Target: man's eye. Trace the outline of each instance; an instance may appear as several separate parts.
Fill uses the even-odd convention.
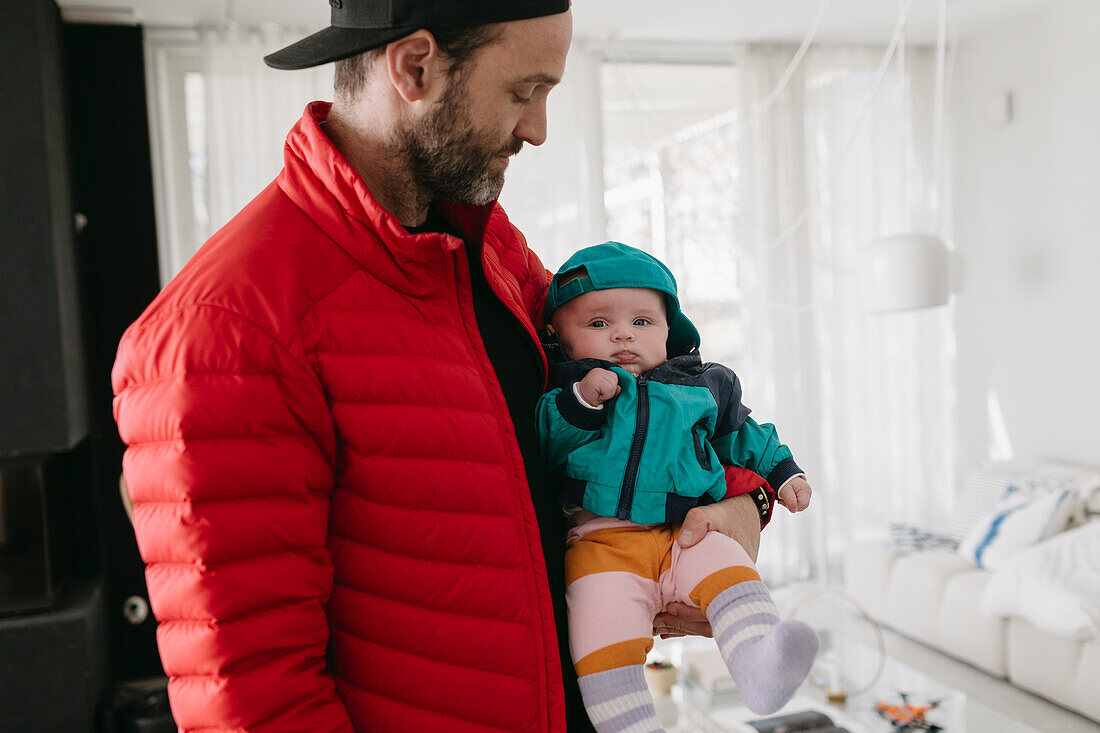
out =
[[[529,104],[533,101],[533,95],[525,96],[518,93],[513,93],[513,100],[518,104],[524,105]]]

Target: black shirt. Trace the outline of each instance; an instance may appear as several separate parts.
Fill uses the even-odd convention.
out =
[[[560,487],[547,474],[535,431],[535,406],[542,393],[543,377],[541,357],[526,330],[490,288],[481,265],[481,242],[466,242],[465,251],[470,274],[474,309],[478,330],[506,401],[524,463],[526,476],[538,523],[553,604],[565,692],[567,727],[570,732],[593,730],[582,703],[569,651],[565,597],[564,542],[567,526],[559,504]],[[423,226],[407,229],[411,233],[438,232],[456,235],[452,226],[432,207]]]

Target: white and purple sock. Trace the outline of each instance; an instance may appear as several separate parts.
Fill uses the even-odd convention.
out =
[[[787,703],[807,676],[818,650],[818,638],[812,628],[800,621],[780,621],[779,613],[765,585],[758,581],[745,581],[720,592],[707,607],[706,615],[710,621],[714,637],[747,706],[756,714],[772,714]]]
[[[598,733],[663,733],[664,729],[658,721],[651,694],[645,681],[643,667],[638,664],[585,675],[578,678],[583,701],[591,722]]]

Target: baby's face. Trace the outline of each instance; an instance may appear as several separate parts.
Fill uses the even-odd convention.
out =
[[[568,301],[553,313],[550,330],[557,333],[566,352],[572,359],[595,358],[612,362],[633,374],[638,375],[659,365],[666,360],[666,343],[669,331],[663,294],[648,288],[614,288],[588,292]]]

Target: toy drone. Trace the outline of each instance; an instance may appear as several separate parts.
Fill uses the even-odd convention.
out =
[[[917,731],[926,731],[930,733],[938,733],[944,730],[942,727],[927,720],[926,713],[938,707],[942,700],[932,701],[926,704],[919,705],[911,703],[907,693],[899,692],[900,704],[894,704],[884,701],[877,702],[876,710],[880,716],[890,722],[894,730],[907,733]]]

